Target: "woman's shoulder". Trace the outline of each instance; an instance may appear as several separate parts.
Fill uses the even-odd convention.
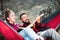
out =
[[[22,27],[22,24],[16,23],[16,25],[19,25],[17,26]]]

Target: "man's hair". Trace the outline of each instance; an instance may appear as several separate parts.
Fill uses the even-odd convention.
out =
[[[27,13],[23,13],[21,14],[20,15],[20,21],[22,18],[21,17]]]

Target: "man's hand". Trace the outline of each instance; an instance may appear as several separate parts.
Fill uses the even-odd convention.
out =
[[[36,18],[36,22],[38,23],[42,22],[39,20],[41,19],[40,16],[37,16]]]
[[[36,17],[36,22],[39,23],[41,22],[41,17],[45,15],[44,14],[40,14],[42,15]]]

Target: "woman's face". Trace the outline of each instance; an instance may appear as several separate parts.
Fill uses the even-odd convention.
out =
[[[10,16],[6,18],[10,21],[8,22],[15,22],[16,18],[15,14],[12,10],[9,15]]]

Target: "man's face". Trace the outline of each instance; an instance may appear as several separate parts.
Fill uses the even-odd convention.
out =
[[[25,14],[21,16],[21,18],[22,22],[27,23],[29,22],[29,19],[27,14]]]

